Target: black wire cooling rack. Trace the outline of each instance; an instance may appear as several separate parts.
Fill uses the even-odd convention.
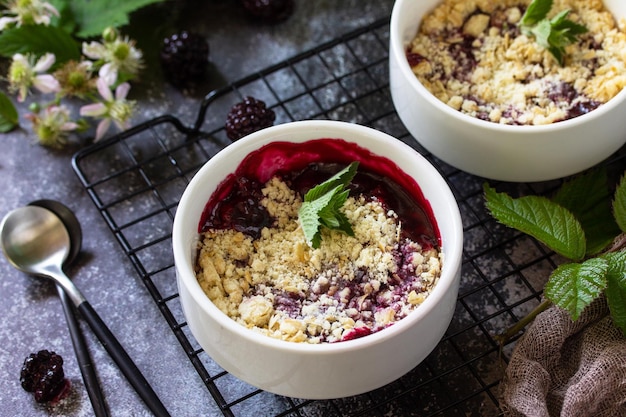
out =
[[[385,18],[209,94],[202,102],[194,126],[186,126],[175,117],[168,115],[156,118],[79,152],[73,158],[73,167],[89,195],[128,257],[220,409],[225,416],[273,415],[278,416],[495,416],[500,414],[498,403],[500,380],[516,338],[501,346],[495,336],[516,322],[540,303],[543,284],[559,260],[532,239],[499,225],[490,218],[483,205],[482,186],[485,180],[450,167],[435,158],[413,140],[397,117],[390,96],[388,82],[388,22]],[[199,346],[187,327],[179,304],[171,245],[171,229],[178,202],[187,184],[200,167],[228,143],[223,126],[227,112],[246,95],[261,99],[276,112],[276,124],[305,119],[325,119],[340,120],[366,125],[388,133],[416,148],[445,176],[458,201],[463,219],[465,238],[461,285],[455,315],[442,341],[421,364],[396,381],[375,391],[354,397],[321,401],[286,398],[260,391],[236,379],[217,366]],[[556,189],[558,181],[527,184],[494,184],[512,194],[544,194]],[[610,160],[623,171],[625,167],[625,154]]]

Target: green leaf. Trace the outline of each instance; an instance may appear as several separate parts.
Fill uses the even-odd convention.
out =
[[[324,182],[312,188],[305,194],[304,201],[312,201],[327,193],[338,186],[345,186],[351,182],[357,171],[359,163],[357,162],[353,162],[347,167],[343,169]]]
[[[605,292],[608,304],[614,324],[618,327],[626,334],[626,251],[620,251],[606,254],[602,256],[608,262],[607,285]]]
[[[551,0],[534,0],[528,7],[524,15],[521,20],[521,24],[525,26],[532,26],[536,24],[540,21],[546,18],[547,15],[552,7],[553,1]]]
[[[358,166],[358,162],[354,162],[324,182],[314,187],[305,194],[303,203],[299,210],[299,217],[300,223],[307,241],[313,248],[319,248],[321,241],[321,227],[339,230],[353,236],[353,230],[346,216],[340,211],[348,197],[349,191],[345,189],[356,173]]]
[[[97,1],[72,1],[67,3],[77,25],[76,37],[87,38],[101,35],[104,29],[111,26],[120,27],[129,23],[129,14],[145,6],[163,1],[164,0],[119,0]]]
[[[28,54],[28,53],[40,56],[46,53],[53,53],[56,58],[55,65],[59,65],[71,59],[79,60],[81,56],[78,43],[66,32],[61,29],[51,26],[36,25],[32,26],[23,26],[6,30],[0,33],[0,55],[11,58],[16,53]]]
[[[617,187],[614,195],[613,206],[613,215],[618,225],[622,232],[626,232],[626,174],[621,179],[621,180]]]
[[[554,270],[545,286],[545,295],[549,299],[556,305],[568,311],[573,320],[577,320],[584,308],[600,295],[607,285],[607,273],[609,269],[609,262],[601,258],[594,258],[581,263],[572,263],[561,265]]]
[[[547,49],[550,48],[550,44],[549,40],[551,32],[550,22],[546,20],[541,21],[529,31],[534,35],[534,36],[537,43],[541,46]]]
[[[564,10],[552,19],[550,21],[553,30],[561,34],[568,39],[567,45],[576,41],[576,36],[588,32],[588,29],[584,26],[576,23],[570,20],[567,20],[570,10]]]
[[[504,193],[498,193],[485,183],[484,187],[486,202],[486,206],[496,220],[508,226],[523,232],[537,239],[559,254],[573,260],[581,260],[585,255],[586,241],[584,232],[580,223],[570,211],[544,197],[528,196],[515,199]]]
[[[0,91],[0,133],[6,133],[12,130],[18,126],[19,120],[18,112],[12,102],[7,95]]]
[[[314,200],[304,202],[299,210],[299,219],[306,239],[314,248],[318,248],[321,237],[320,227],[322,226],[322,219],[320,214],[323,210],[330,202],[334,196],[334,190],[332,190],[327,193]],[[314,244],[318,241],[317,245]]]
[[[70,34],[74,33],[76,27],[76,23],[69,7],[71,2],[70,0],[51,0],[48,2],[55,7],[59,13],[59,17],[52,17],[51,21],[51,25],[62,29]]]
[[[605,168],[599,168],[586,171],[563,184],[552,199],[556,203],[571,211],[581,224],[586,238],[586,255],[595,255],[611,243],[616,235],[619,234],[619,229],[612,215],[610,201],[610,191],[608,185],[607,172]]]
[[[560,12],[550,20],[546,18],[552,6],[553,0],[533,0],[520,21],[520,28],[524,34],[533,36],[538,44],[548,50],[554,57],[560,65],[564,65],[565,47],[577,41],[577,36],[587,32],[587,28],[567,19],[570,11],[566,10]]]

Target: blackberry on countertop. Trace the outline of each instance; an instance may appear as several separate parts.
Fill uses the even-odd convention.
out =
[[[160,61],[166,78],[176,87],[184,87],[202,80],[206,72],[209,54],[209,45],[206,39],[202,35],[187,31],[174,34],[164,39],[162,48],[160,54]]]
[[[30,354],[24,361],[20,374],[20,381],[23,388],[29,392],[33,392],[36,402],[41,403],[47,402],[60,398],[69,385],[69,380],[65,379],[63,367],[63,358],[53,351],[41,350],[39,352]]]
[[[233,106],[228,114],[225,127],[228,138],[235,141],[249,134],[267,127],[272,126],[275,120],[275,113],[270,109],[266,108],[266,104],[262,101],[258,100],[253,97],[246,97],[243,101]]]
[[[294,5],[293,0],[241,0],[244,8],[250,15],[263,21],[269,23],[277,23],[285,20],[293,13]]]

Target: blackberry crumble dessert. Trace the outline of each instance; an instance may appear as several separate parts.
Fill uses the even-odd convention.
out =
[[[520,29],[520,22],[531,0],[445,0],[423,19],[419,31],[407,50],[407,59],[418,79],[437,98],[455,109],[482,120],[511,125],[543,125],[570,119],[590,112],[608,101],[620,92],[626,84],[626,38],[624,21],[617,22],[600,0],[555,0],[549,18],[563,10],[569,10],[569,19],[587,28],[575,43],[566,47],[567,54],[562,67],[549,51]]]
[[[403,173],[390,161],[374,155],[355,145],[336,139],[317,139],[300,144],[275,142],[251,154],[216,190],[207,204],[199,225],[200,239],[197,251],[196,276],[205,293],[221,311],[245,327],[277,339],[314,344],[344,341],[366,336],[392,325],[414,311],[428,296],[439,279],[443,260],[437,228],[429,206],[414,180]],[[316,249],[307,242],[298,217],[304,194],[315,185],[329,178],[352,160],[359,160],[362,166],[348,186],[349,195],[341,210],[351,224],[353,235],[336,230],[323,229],[321,243]],[[264,166],[264,161],[270,161],[271,168]]]

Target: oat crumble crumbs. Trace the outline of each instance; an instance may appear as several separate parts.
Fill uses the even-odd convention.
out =
[[[335,342],[375,332],[401,319],[423,302],[430,293],[440,276],[442,256],[436,248],[424,250],[416,243],[401,237],[401,226],[396,214],[386,210],[378,200],[349,197],[343,211],[352,223],[355,235],[351,237],[341,232],[324,230],[321,248],[313,249],[307,243],[298,222],[298,210],[301,204],[301,197],[276,176],[264,186],[262,204],[276,221],[273,227],[263,228],[260,239],[255,239],[233,230],[208,230],[200,239],[196,274],[201,287],[218,308],[240,324],[272,337],[288,341],[314,343]]]
[[[600,0],[555,0],[548,18],[563,10],[570,9],[569,19],[585,26],[589,31],[579,37],[580,41],[567,47],[565,64],[562,68],[548,51],[537,44],[534,39],[521,33],[518,24],[531,0],[445,0],[423,19],[419,32],[406,52],[413,71],[424,86],[440,100],[457,110],[481,119],[503,124],[540,125],[561,121],[587,113],[614,97],[626,84],[626,35],[624,31],[626,23],[622,18],[618,24]]]

